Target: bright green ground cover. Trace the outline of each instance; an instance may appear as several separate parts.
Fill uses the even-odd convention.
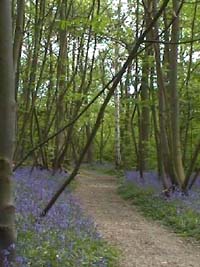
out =
[[[191,237],[199,241],[200,241],[200,213],[194,209],[190,207],[181,199],[175,198],[169,199],[165,199],[162,194],[157,193],[152,187],[141,187],[141,186],[131,182],[123,182],[119,187],[119,194],[125,199],[131,201],[133,205],[137,206],[139,211],[141,211],[143,215],[154,220],[158,221],[167,226],[171,228],[175,232],[182,236]],[[187,196],[184,197],[187,198]]]

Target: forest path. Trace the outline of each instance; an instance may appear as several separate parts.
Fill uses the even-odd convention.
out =
[[[125,201],[117,194],[117,183],[116,178],[112,176],[99,174],[92,171],[82,171],[78,178],[78,185],[75,192],[83,204],[87,213],[93,217],[98,226],[98,230],[102,235],[110,244],[114,245],[120,249],[122,253],[120,261],[120,267],[193,267],[200,267],[200,246],[194,245],[179,237],[173,233],[156,223],[151,221],[147,221],[136,209],[136,208]]]

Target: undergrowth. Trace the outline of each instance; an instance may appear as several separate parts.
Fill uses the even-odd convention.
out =
[[[91,217],[86,216],[81,204],[78,199],[74,197],[72,190],[76,184],[74,183],[70,190],[66,189],[46,216],[40,220],[38,216],[46,204],[66,178],[66,173],[58,173],[52,177],[50,172],[46,170],[41,170],[34,168],[32,172],[29,167],[20,169],[16,172],[13,178],[15,182],[16,223],[17,230],[18,234],[16,250],[17,254],[15,267],[82,267],[117,267],[118,255],[118,251],[103,241]],[[5,259],[5,267],[12,266],[7,263],[6,258],[9,254],[9,249],[2,252]]]
[[[141,212],[147,217],[160,222],[164,225],[170,227],[173,231],[177,233],[181,236],[187,237],[191,237],[199,241],[200,241],[200,214],[194,210],[191,209],[184,206],[184,204],[179,201],[175,200],[168,200],[164,199],[161,195],[155,193],[153,189],[142,188],[134,184],[125,182],[121,184],[119,188],[119,193],[124,199],[129,200],[135,205],[136,205]]]

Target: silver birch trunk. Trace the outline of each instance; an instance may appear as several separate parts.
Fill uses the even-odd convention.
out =
[[[116,167],[119,167],[121,164],[121,144],[120,140],[121,136],[120,131],[120,91],[118,87],[115,92],[114,98],[115,104],[115,161]]]
[[[114,95],[115,111],[115,163],[116,167],[119,167],[121,164],[121,143],[120,141],[121,137],[120,130],[120,90],[119,86],[118,86],[115,91]],[[115,73],[117,73],[119,69],[119,65],[118,61],[119,55],[119,49],[118,44],[116,44],[115,49],[115,60],[114,65]],[[119,0],[118,4],[118,8],[117,12],[118,20],[120,20],[121,8],[121,0]]]

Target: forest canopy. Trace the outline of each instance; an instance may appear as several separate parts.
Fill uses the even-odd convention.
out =
[[[108,102],[99,123],[98,130],[83,159],[85,162],[100,161],[108,161],[120,166],[139,169],[141,174],[146,170],[157,169],[164,182],[164,186],[169,187],[167,179],[183,188],[187,187],[191,174],[198,169],[200,142],[198,138],[199,124],[198,96],[199,46],[199,5],[198,1],[79,1],[19,1],[13,1],[12,11],[14,36],[15,93],[17,104],[17,139],[14,157],[16,163],[20,162],[33,148],[38,147],[27,157],[37,165],[41,165],[45,168],[51,167],[56,169],[76,163],[85,144],[91,137],[98,113],[103,103]],[[49,136],[55,136],[43,145],[36,147],[47,140]],[[113,87],[109,102],[106,98]],[[91,106],[90,102],[99,94],[96,100]]]

